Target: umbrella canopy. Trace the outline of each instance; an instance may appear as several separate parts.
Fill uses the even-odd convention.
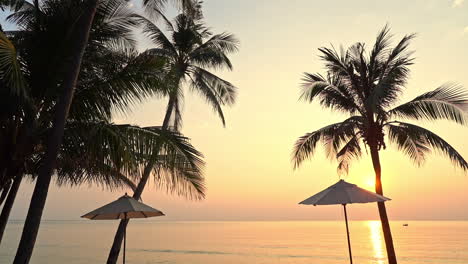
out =
[[[87,218],[93,220],[107,220],[118,219],[141,218],[145,218],[159,216],[164,216],[164,213],[147,205],[144,204],[125,194],[125,195],[121,197],[115,201],[101,207],[86,214],[80,217]]]
[[[349,183],[343,180],[341,180],[326,189],[316,194],[301,202],[299,204],[310,205],[325,205],[344,204],[361,203],[382,202],[392,200],[388,198],[380,195],[361,188],[354,184]]]
[[[86,214],[80,217],[87,218],[93,220],[114,220],[121,219],[140,218],[144,218],[160,216],[164,216],[164,214],[160,211],[142,203],[129,196],[125,193],[126,194],[115,201],[101,207]],[[126,229],[125,227],[124,232],[123,259],[123,263],[125,264],[126,255]]]

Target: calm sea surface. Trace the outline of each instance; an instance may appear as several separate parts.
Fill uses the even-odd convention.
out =
[[[144,220],[136,220],[131,222],[128,229],[127,252],[127,263],[160,264],[230,264],[274,264],[278,263],[311,264],[347,263],[348,257],[344,222],[338,222],[164,222]],[[65,264],[104,263],[118,222],[108,221],[84,221],[47,221],[43,222],[31,263],[44,264]],[[409,221],[409,227],[403,227],[403,222],[393,222],[392,227],[399,263],[408,264],[435,263],[453,264],[457,263],[464,264],[468,263],[468,222],[413,222]],[[351,240],[356,264],[375,264],[386,263],[384,244],[379,221],[355,221],[350,223]],[[11,263],[17,246],[23,223],[19,221],[11,221],[8,226],[5,238],[0,247],[0,263]]]

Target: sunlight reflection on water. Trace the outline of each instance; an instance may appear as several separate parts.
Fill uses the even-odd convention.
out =
[[[370,240],[372,244],[373,250],[373,255],[376,261],[375,263],[378,264],[384,264],[385,260],[385,255],[381,231],[381,223],[378,221],[368,221],[367,224],[369,228],[370,234]]]

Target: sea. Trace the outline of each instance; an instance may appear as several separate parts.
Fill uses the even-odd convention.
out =
[[[345,224],[341,221],[292,221],[272,222],[268,221],[256,222],[166,222],[149,220],[132,220],[128,226],[126,263],[131,264],[290,264],[338,264],[349,263]],[[31,263],[36,264],[70,264],[105,263],[117,224],[117,221],[100,221],[80,220],[78,221],[43,221]],[[468,264],[468,222],[442,221],[406,221],[391,223],[392,231],[399,264],[419,264],[426,263],[449,264]],[[387,263],[385,246],[379,221],[351,221],[349,224],[354,264],[380,264]],[[8,225],[5,236],[0,246],[0,263],[11,263],[14,257],[23,225],[23,221],[11,221]]]

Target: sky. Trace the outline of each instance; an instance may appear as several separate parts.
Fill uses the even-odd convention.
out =
[[[294,171],[290,160],[293,144],[298,137],[346,117],[323,109],[318,105],[298,101],[300,79],[303,72],[324,72],[323,64],[318,57],[318,48],[333,44],[347,46],[359,41],[372,45],[379,30],[387,23],[391,26],[395,42],[406,34],[418,33],[412,44],[416,59],[402,102],[407,101],[424,92],[434,89],[447,82],[456,82],[468,88],[468,0],[400,0],[386,1],[364,0],[349,1],[271,0],[205,0],[204,9],[207,24],[216,32],[228,31],[235,34],[241,43],[239,52],[231,56],[234,67],[233,72],[218,72],[219,75],[235,84],[239,88],[236,105],[225,109],[227,124],[224,128],[219,119],[198,95],[187,93],[185,102],[183,132],[204,155],[207,163],[205,170],[207,194],[205,201],[188,201],[182,198],[169,195],[149,185],[142,196],[144,202],[165,212],[165,220],[332,220],[343,218],[341,208],[337,206],[311,207],[297,203],[338,181],[336,162],[327,159],[321,150],[300,168]],[[391,146],[381,153],[384,195],[393,199],[387,205],[390,220],[468,220],[467,199],[468,175],[453,166],[447,158],[435,154],[429,156],[423,167],[417,167],[405,156]],[[109,202],[122,195],[125,191],[111,192],[90,186],[68,188],[51,186],[43,219],[79,219],[80,215]],[[166,100],[151,99],[134,107],[130,115],[114,117],[115,123],[129,123],[145,126],[162,124]],[[418,123],[442,136],[468,159],[467,128],[446,122],[428,123]],[[346,180],[372,190],[373,172],[370,159],[365,156],[361,161],[354,163]],[[25,219],[33,185],[23,184],[12,212],[11,219]],[[352,205],[348,216],[355,220],[369,220],[378,219],[377,205]]]

